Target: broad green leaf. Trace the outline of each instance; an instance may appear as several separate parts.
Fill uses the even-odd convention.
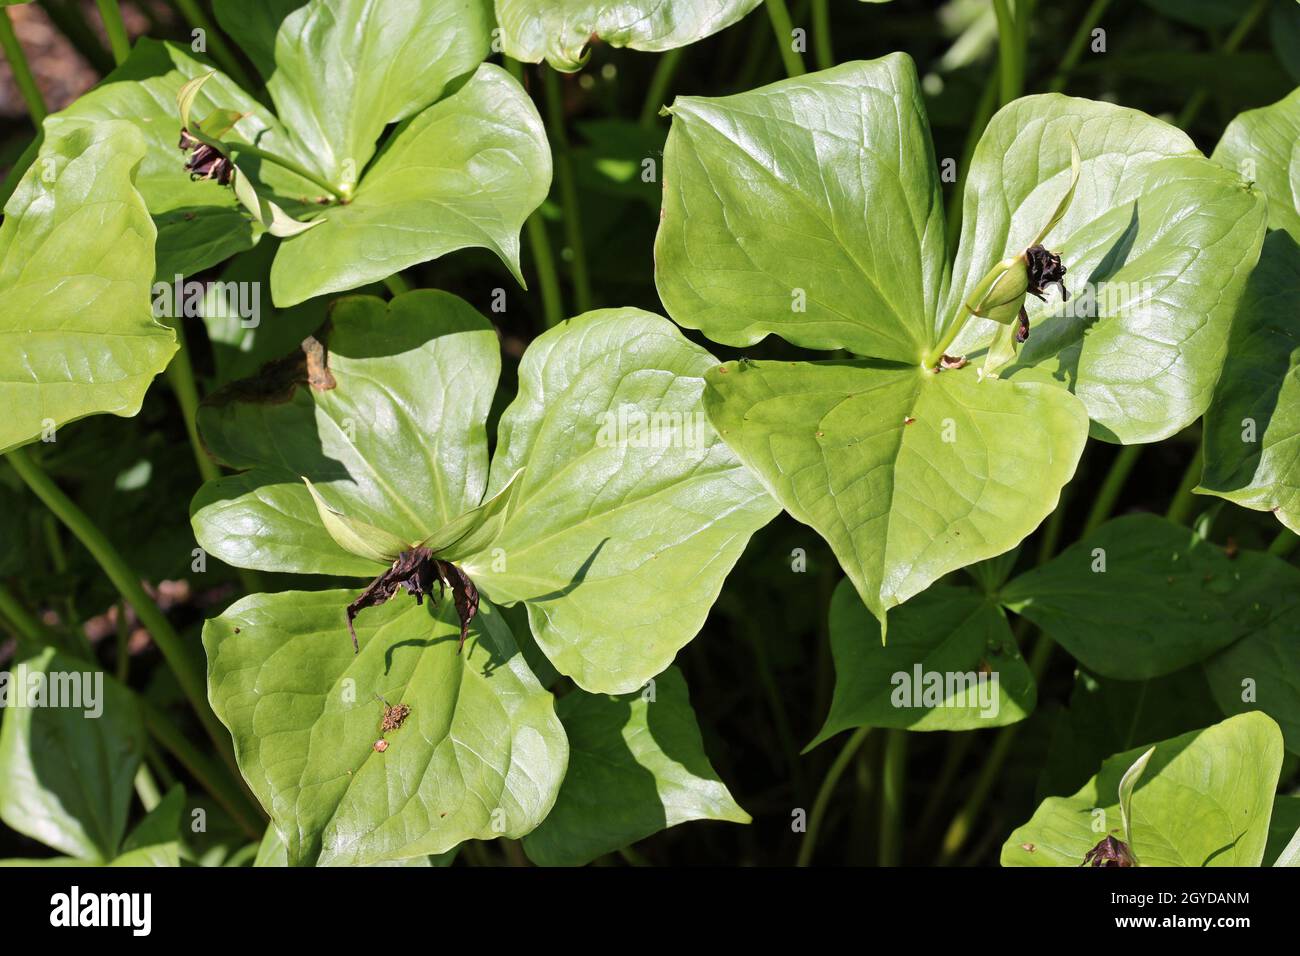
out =
[[[464,301],[445,293],[422,289],[386,302],[374,297],[350,297],[337,302],[331,312],[331,327],[322,336],[332,387],[316,388],[305,383],[309,372],[303,357],[266,368],[258,377],[231,385],[210,397],[199,413],[199,429],[207,446],[220,461],[246,472],[208,483],[197,493],[190,511],[199,544],[229,564],[266,570],[373,576],[375,565],[342,549],[328,533],[301,475],[310,479],[328,507],[413,545],[480,504],[488,477],[485,423],[501,365],[496,335],[490,324]]]
[[[492,548],[467,558],[462,565],[478,587],[499,605],[525,601],[536,642],[556,667],[592,693],[628,693],[664,669],[699,629],[751,534],[774,516],[776,507],[758,482],[710,428],[700,407],[705,371],[717,362],[661,317],[630,308],[592,312],[570,320],[534,339],[520,363],[518,396],[502,416],[488,495],[493,495],[522,468],[514,503]]]
[[[459,90],[402,124],[369,169],[348,204],[328,207],[322,224],[283,243],[272,269],[272,292],[276,306],[287,307],[317,295],[354,288],[386,277],[408,267],[461,248],[480,247],[496,252],[522,284],[519,262],[519,232],[528,215],[547,197],[551,176],[551,156],[541,119],[524,89],[501,68],[485,63]]]
[[[23,445],[67,423],[97,413],[135,416],[154,377],[165,368],[176,349],[174,332],[153,320],[148,299],[153,272],[154,227],[134,181],[145,147],[139,134],[127,123],[108,122],[48,132],[41,151],[7,203],[0,233],[0,405],[6,410],[0,425],[0,453]]]
[[[0,818],[11,828],[58,851],[84,860],[105,861],[115,857],[126,828],[134,775],[143,755],[144,731],[133,696],[112,678],[51,648],[22,658],[0,677],[5,705],[0,730]]]
[[[1241,113],[1229,124],[1211,157],[1253,184],[1268,198],[1268,224],[1271,228],[1286,230],[1300,243],[1300,108],[1300,88],[1285,98],[1266,107]]]
[[[492,17],[490,0],[315,0],[293,4],[269,3],[264,0],[225,0],[216,6],[222,26],[233,26],[238,37],[252,39],[277,113],[293,140],[295,153],[307,159],[309,168],[346,194],[355,188],[386,126],[403,121],[440,98],[451,80],[473,71],[490,52]],[[273,70],[266,71],[264,49],[273,43]]]
[[[46,135],[58,136],[68,129],[111,119],[128,120],[140,130],[146,143],[136,183],[158,227],[156,276],[169,283],[176,274],[189,275],[214,265],[254,244],[261,233],[241,210],[233,191],[210,181],[192,181],[184,169],[185,155],[177,148],[181,122],[176,97],[186,82],[214,71],[212,67],[192,57],[186,47],[142,38],[137,41],[128,60],[94,89],[77,99],[70,107],[46,119]],[[202,85],[193,102],[193,114],[202,118],[219,109],[234,109],[243,116],[225,140],[253,144],[278,155],[296,159],[292,146],[276,118],[219,71]],[[309,200],[320,194],[320,188],[272,164],[243,160],[244,167],[268,192],[287,200]]]
[[[869,613],[851,583],[845,579],[836,589],[831,601],[829,630],[836,674],[834,694],[826,722],[809,747],[814,747],[843,731],[854,727],[883,727],[912,730],[968,730],[1007,725],[1021,720],[1035,708],[1036,687],[999,606],[972,590],[935,585],[893,612],[888,643],[882,643],[880,624]]]
[[[1281,735],[1271,718],[1255,713],[1234,717],[1205,729],[1158,743],[1132,796],[1132,848],[1142,866],[1258,866],[1262,862],[1283,753]],[[1108,834],[1123,838],[1118,802],[1119,780],[1147,748],[1116,755],[1103,763],[1099,773],[1073,796],[1047,798],[1026,824],[1014,830],[1002,848],[1001,862],[1005,866],[1081,866],[1085,854]]]
[[[772,332],[795,344],[814,349],[840,349],[915,365],[933,340],[933,319],[945,280],[943,205],[924,103],[911,59],[896,53],[875,61],[851,63],[726,98],[678,98],[671,108],[673,122],[665,150],[665,186],[662,222],[656,241],[656,282],[666,309],[676,321],[724,344],[746,347]]]
[[[828,542],[871,613],[883,623],[887,610],[921,592],[946,573],[1013,548],[1055,508],[1061,488],[1072,475],[1086,439],[1088,424],[1082,404],[1067,392],[1044,384],[978,379],[974,368],[939,373],[869,362],[812,363],[740,361],[711,369],[704,401],[710,422],[792,516],[816,529]]]
[[[586,49],[592,41],[647,51],[660,52],[684,46],[713,34],[742,18],[759,4],[758,0],[587,0],[496,0],[496,17],[500,21],[505,55],[527,62],[547,61],[556,70],[571,72],[580,69],[587,57]]]
[[[1071,177],[1072,135],[1082,156],[1079,180],[1069,210],[1043,241],[1066,265],[1071,302],[1026,300],[1032,333],[1013,365],[1001,372],[1002,377],[1047,381],[1069,388],[1087,405],[1095,436],[1126,443],[1156,441],[1179,431],[1204,413],[1220,370],[1234,310],[1263,239],[1265,204],[1239,177],[1201,156],[1183,132],[1141,113],[1109,104],[1049,94],[1022,98],[1003,108],[991,121],[975,151],[964,197],[962,238],[941,320],[946,323],[961,315],[960,303],[995,263],[1024,249],[1048,221]],[[948,354],[972,354],[992,340],[997,324],[973,318],[963,329]]]
[[[1225,714],[1231,715],[1253,710],[1263,711],[1279,723],[1289,751],[1300,754],[1300,599],[1300,571],[1277,559],[1270,558],[1270,569],[1276,572],[1274,579],[1283,592],[1277,596],[1285,601],[1282,608],[1266,625],[1253,629],[1205,662],[1205,672],[1217,703]]]
[[[1294,306],[1300,297],[1300,248],[1289,233],[1279,230],[1270,234],[1237,310],[1222,373],[1204,423],[1204,469],[1196,492],[1217,495],[1244,507],[1271,512],[1287,527],[1300,534],[1300,326]]]
[[[357,617],[361,653],[354,656],[345,625],[345,607],[355,594],[346,590],[253,595],[206,624],[203,639],[208,654],[210,696],[215,712],[232,732],[241,771],[285,842],[290,865],[363,865],[446,852],[466,839],[519,838],[542,822],[554,803],[566,765],[568,746],[550,696],[531,674],[495,608],[483,603],[462,653],[457,653],[459,627],[450,600],[419,606],[404,594]],[[382,709],[374,695],[412,708],[402,727],[387,733],[388,749],[376,752]]]
[[[1186,527],[1153,515],[1131,515],[1110,521],[1048,562],[1016,578],[1003,589],[1001,597],[1007,607],[1032,621],[1091,671],[1115,679],[1142,680],[1168,674],[1208,656],[1287,613],[1300,573],[1271,555],[1243,550],[1233,559]]]
[[[125,840],[118,856],[111,862],[110,866],[141,867],[180,867],[180,831],[185,795],[184,788],[178,785],[170,790],[159,803]]]
[[[676,667],[669,667],[644,691],[622,696],[593,695],[574,690],[558,700],[556,709],[570,741],[569,767],[554,807],[542,825],[524,838],[523,847],[531,860],[541,866],[579,866],[679,823],[707,819],[749,824],[751,818],[735,802],[708,760],[682,675]]]

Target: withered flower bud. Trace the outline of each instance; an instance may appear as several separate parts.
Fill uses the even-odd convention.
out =
[[[195,138],[186,129],[182,127],[178,146],[184,153],[192,150],[192,154],[186,163],[185,168],[190,174],[192,180],[214,180],[222,186],[230,185],[233,173],[233,165],[228,157],[215,148]]]
[[[1107,836],[1089,851],[1085,855],[1083,865],[1089,865],[1093,867],[1132,867],[1136,865],[1136,860],[1127,844],[1112,836]]]
[[[424,596],[430,595],[435,605],[447,588],[451,589],[460,624],[459,654],[466,639],[469,625],[478,610],[479,596],[475,585],[462,570],[450,562],[436,558],[430,549],[417,547],[400,553],[389,569],[377,577],[347,608],[347,621],[355,651],[359,653],[359,644],[353,621],[362,609],[382,605],[393,597],[400,588],[415,596],[418,605],[422,605]],[[439,593],[434,597],[432,589],[436,583]]]
[[[1055,284],[1060,288],[1063,301],[1068,301],[1069,295],[1063,281],[1066,270],[1059,255],[1051,252],[1041,245],[1035,245],[1026,250],[1028,277],[1027,292],[1036,296],[1041,300],[1045,300],[1043,293],[1046,287]]]

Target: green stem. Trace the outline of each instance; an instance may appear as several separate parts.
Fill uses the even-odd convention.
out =
[[[135,789],[146,812],[152,812],[161,800],[161,795],[156,781],[147,764],[142,762],[138,768],[134,780]]]
[[[213,58],[225,73],[243,89],[251,93],[258,85],[245,71],[232,50],[196,0],[176,0],[176,5],[184,18],[194,27],[204,31],[206,44]]]
[[[1017,82],[1020,51],[1019,36],[1015,21],[1006,0],[994,0],[994,8],[997,21],[999,44],[999,73],[1000,81],[999,92],[1001,105],[1006,105],[1018,96]]]
[[[817,793],[808,822],[808,830],[799,849],[796,865],[802,867],[809,865],[814,851],[817,836],[830,798],[836,786],[855,754],[867,737],[870,728],[864,727],[857,730],[850,736],[830,767]]]
[[[946,325],[938,343],[922,357],[922,368],[933,370],[955,340],[964,326],[975,314],[974,309],[979,307],[996,282],[1015,262],[1015,258],[1009,258],[1000,261],[983,277],[971,293],[959,303],[953,316]]]
[[[1105,477],[1086,519],[1080,536],[1084,538],[1109,518],[1132,470],[1143,449],[1143,445],[1127,445],[1121,447]]]
[[[1270,544],[1267,550],[1269,554],[1284,558],[1289,557],[1300,544],[1300,537],[1288,528],[1284,528]]]
[[[667,52],[660,57],[650,82],[640,115],[639,124],[644,128],[650,128],[654,126],[660,110],[665,104],[667,93],[680,62],[685,48],[679,47]]]
[[[200,475],[205,482],[220,478],[220,470],[211,457],[205,452],[197,430],[197,413],[199,402],[199,395],[183,324],[179,319],[164,319],[176,334],[178,350],[166,369],[166,376],[180,407],[187,435]]]
[[[1237,50],[1268,7],[1270,0],[1257,0],[1237,24],[1220,47],[1220,53],[1232,53]],[[1198,88],[1177,117],[1175,124],[1185,130],[1194,120],[1207,100],[1209,94],[1207,88],[1203,86]]]
[[[409,282],[399,273],[395,273],[385,278],[384,283],[391,295],[395,297],[410,292],[412,288]]]
[[[834,57],[830,26],[829,0],[812,0],[812,21],[814,56],[818,70],[830,69],[834,64]]]
[[[792,42],[794,27],[785,0],[764,0],[767,9],[787,76],[792,77],[804,75],[806,71],[801,55],[793,49]]]
[[[1199,443],[1187,467],[1166,513],[1166,519],[1179,524],[1187,523],[1196,504],[1196,496],[1193,490],[1199,482],[1202,473],[1203,455],[1203,444]]]
[[[930,788],[930,795],[915,831],[921,833],[928,832],[944,803],[944,798],[952,792],[952,785],[976,736],[971,732],[953,733],[940,773]]]
[[[47,639],[46,632],[40,624],[2,583],[0,583],[0,616],[8,621],[17,635],[36,644],[55,643]]]
[[[130,42],[117,0],[96,0],[99,12],[108,36],[115,63],[120,66],[130,55]]]
[[[339,201],[346,201],[348,197],[341,191],[316,174],[295,162],[252,145],[238,142],[224,142],[223,145],[233,154],[241,153],[257,157],[265,161],[270,162],[310,182],[329,193]]]
[[[565,125],[562,92],[558,75],[554,69],[544,69],[544,81],[547,116],[548,135],[555,148],[555,169],[560,191],[567,246],[572,255],[571,267],[574,287],[575,311],[580,314],[592,309],[592,296],[576,184],[569,152],[569,142]]]
[[[87,548],[121,595],[131,606],[156,643],[218,750],[235,766],[228,736],[208,704],[204,677],[164,614],[145,592],[138,577],[110,541],[79,507],[52,481],[22,447],[7,452],[7,460],[27,485]]]
[[[898,866],[901,855],[905,791],[907,731],[894,729],[888,732],[884,746],[879,844],[879,866]]]
[[[0,14],[0,45],[10,65],[14,80],[26,104],[29,115],[38,132],[47,113],[45,104],[30,68],[25,52],[17,37],[13,24],[11,11],[6,7]]]
[[[545,221],[540,208],[532,213],[526,221],[525,228],[541,294],[545,327],[552,328],[564,320],[564,312],[560,291],[558,274]],[[503,57],[506,68],[521,87],[525,86],[524,68],[521,62],[509,57]]]
[[[1065,88],[1069,75],[1077,65],[1090,39],[1092,33],[1113,0],[1093,0],[1071,40],[1056,72],[1048,87],[1050,92],[1060,92]]]

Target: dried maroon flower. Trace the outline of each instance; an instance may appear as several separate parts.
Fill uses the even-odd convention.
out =
[[[463,648],[470,622],[476,614],[479,606],[479,597],[476,587],[461,569],[449,562],[436,558],[429,548],[413,548],[399,554],[391,567],[376,578],[347,608],[347,621],[355,652],[359,653],[359,644],[353,621],[362,609],[382,605],[393,597],[400,588],[415,596],[417,603],[422,605],[424,596],[430,595],[436,606],[447,588],[451,589],[460,621],[460,638],[458,654]],[[433,596],[432,587],[437,584],[438,594]]]
[[[1128,845],[1112,836],[1107,836],[1089,851],[1085,854],[1083,864],[1095,867],[1132,867],[1136,865],[1136,861]]]
[[[195,138],[182,127],[178,147],[184,152],[193,151],[184,168],[190,172],[191,180],[214,180],[224,186],[230,184],[233,173],[233,165],[228,157],[215,148]]]
[[[1069,294],[1062,280],[1067,270],[1063,265],[1059,255],[1051,252],[1041,245],[1035,245],[1026,250],[1026,254],[1029,283],[1026,291],[1042,300],[1046,299],[1043,294],[1045,287],[1055,284],[1060,288],[1063,301],[1068,301]]]

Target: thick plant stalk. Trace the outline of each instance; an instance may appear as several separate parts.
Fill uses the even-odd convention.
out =
[[[32,73],[24,51],[16,35],[10,9],[6,7],[0,14],[0,45],[10,66],[16,84],[23,98],[35,128],[39,131],[47,112],[44,101]]]
[[[555,170],[559,187],[568,247],[572,254],[571,268],[573,276],[575,314],[582,314],[592,309],[592,296],[576,184],[569,152],[569,142],[565,126],[561,88],[557,73],[548,67],[544,73],[545,96],[547,107],[547,132],[555,152]]]
[[[543,315],[546,328],[554,327],[564,320],[563,306],[560,293],[558,275],[550,242],[542,216],[542,211],[540,207],[528,217],[525,225],[530,251],[536,270],[543,308]],[[521,87],[526,86],[522,63],[506,56],[504,61],[508,71]]]
[[[130,55],[130,42],[117,0],[96,0],[99,12],[109,39],[115,63],[120,66]]]
[[[145,592],[138,578],[118,551],[86,514],[58,488],[22,447],[6,454],[10,464],[28,486],[87,548],[122,596],[135,610],[138,617],[154,639],[208,734],[233,768],[233,755],[228,736],[208,704],[204,677],[186,652],[180,638],[156,604]]]
[[[808,829],[804,837],[797,856],[796,865],[802,867],[809,865],[814,851],[819,830],[825,815],[826,808],[837,784],[850,763],[853,757],[867,737],[870,728],[864,727],[856,730],[849,738],[831,765],[817,793],[808,821]]]
[[[1178,489],[1166,513],[1166,519],[1182,525],[1188,521],[1195,506],[1196,496],[1193,491],[1200,479],[1203,463],[1203,444],[1199,443],[1182,478]]]
[[[1142,450],[1143,445],[1123,445],[1107,473],[1086,519],[1080,537],[1085,537],[1102,524],[1112,513],[1118,498]]]
[[[788,77],[803,76],[806,72],[801,55],[792,48],[793,25],[789,11],[784,0],[764,0],[770,18],[780,54]]]
[[[1000,83],[999,90],[1001,105],[1006,105],[1019,95],[1019,81],[1021,53],[1017,26],[1008,5],[1008,0],[994,0],[994,6],[997,22],[999,42],[999,73]]]
[[[907,731],[895,729],[889,731],[886,737],[883,757],[882,792],[879,843],[879,864],[884,867],[897,866],[901,858],[904,813],[904,794],[906,775]]]

